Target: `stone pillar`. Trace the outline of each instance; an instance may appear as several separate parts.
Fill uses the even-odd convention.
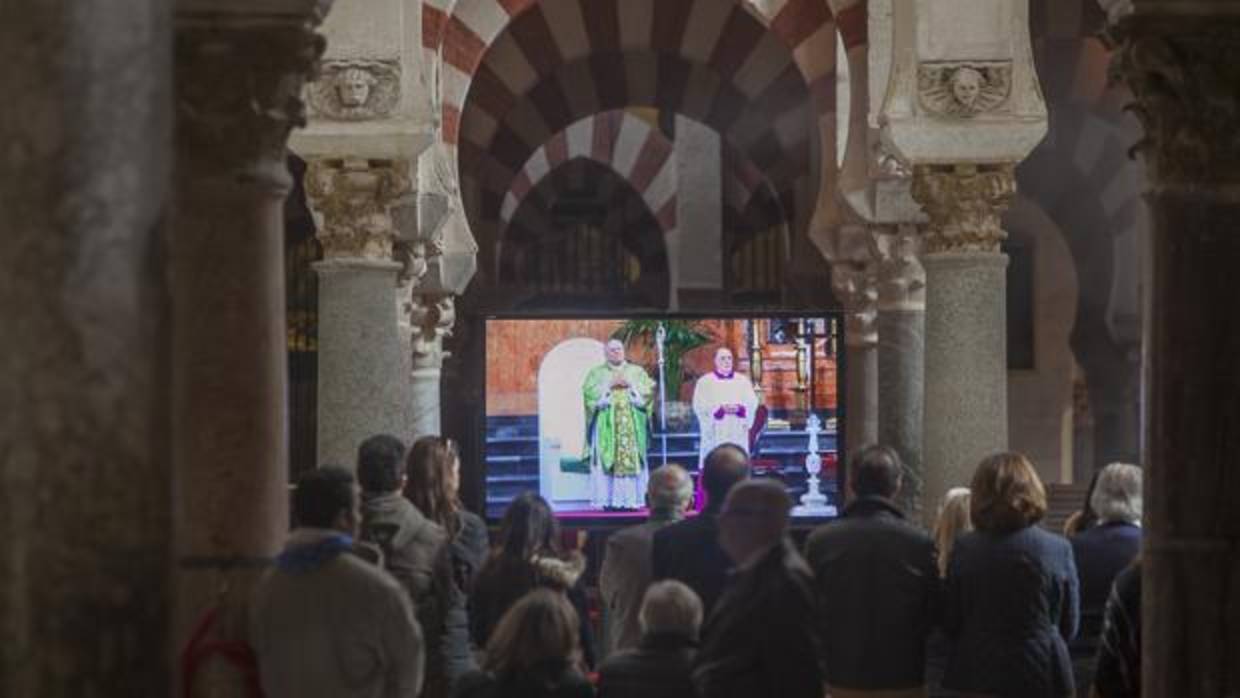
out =
[[[924,473],[922,459],[923,433],[925,313],[925,272],[918,258],[920,246],[915,224],[874,226],[870,229],[873,254],[877,258],[878,412],[878,442],[894,448],[900,455],[905,465],[904,481],[899,500],[911,519],[919,519],[922,511],[934,511],[935,502],[922,502]]]
[[[408,440],[408,361],[402,355],[397,328],[397,310],[392,300],[403,264],[393,261],[393,241],[396,235],[390,208],[411,190],[410,162],[398,160],[323,157],[310,160],[306,174],[307,201],[320,222],[318,236],[324,251],[324,260],[313,265],[319,276],[318,453],[320,461],[353,468],[359,443],[375,433],[389,433]]]
[[[923,497],[928,517],[933,517],[933,506],[950,487],[967,485],[978,462],[986,455],[1006,449],[1008,441],[1006,339],[1006,257],[998,248],[1004,236],[999,219],[1015,192],[1014,167],[1009,165],[918,166],[914,171],[913,196],[923,207],[930,221],[925,227],[923,262],[926,274],[924,456],[925,482]]]
[[[160,0],[45,2],[20,0],[0,8],[0,46],[4,46],[5,87],[13,101],[0,117],[5,177],[0,178],[0,315],[4,324],[0,358],[0,476],[0,695],[56,698],[89,695],[169,695],[168,626],[171,603],[170,469],[167,464],[166,286],[162,266],[162,239],[171,161],[170,11]]]
[[[1240,453],[1240,316],[1235,278],[1240,264],[1240,141],[1235,134],[1240,118],[1240,2],[1213,2],[1182,10],[1173,2],[1137,3],[1136,11],[1113,32],[1122,43],[1115,67],[1135,96],[1135,112],[1144,124],[1145,138],[1139,145],[1150,179],[1147,197],[1153,216],[1153,255],[1147,363],[1149,395],[1143,586],[1143,695],[1196,697],[1240,694],[1240,488],[1236,453]]]
[[[251,16],[214,11],[194,12],[183,2],[176,16],[175,79],[177,95],[175,206],[169,237],[169,274],[173,315],[172,347],[171,467],[175,469],[177,624],[172,644],[153,650],[180,652],[199,616],[219,603],[224,609],[214,637],[227,640],[244,637],[244,605],[254,581],[282,545],[287,528],[287,379],[282,204],[292,184],[284,159],[289,131],[303,122],[300,88],[323,50],[323,40],[312,29],[322,19],[318,11],[304,9]],[[245,687],[237,670],[217,661],[196,678],[197,695],[242,695]]]
[[[839,254],[831,263],[833,290],[845,311],[844,404],[845,448],[849,454],[863,446],[877,442],[878,436],[878,354],[876,265],[868,247],[868,235],[863,226],[842,226],[839,235]]]
[[[444,356],[444,337],[450,333],[455,320],[454,296],[448,295],[429,295],[417,294],[411,296],[408,308],[408,321],[411,351],[412,402],[411,429],[413,439],[429,435],[439,435],[441,431],[440,409],[441,401],[441,380]]]

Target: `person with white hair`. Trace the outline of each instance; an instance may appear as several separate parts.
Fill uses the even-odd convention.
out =
[[[673,579],[653,583],[645,592],[638,618],[641,630],[640,645],[613,655],[599,667],[598,698],[681,698],[695,695],[691,674],[698,636],[703,617],[703,608],[700,598],[686,585]]]
[[[748,454],[750,449],[749,438],[759,403],[754,387],[747,376],[734,372],[735,357],[728,347],[720,347],[715,352],[713,372],[701,376],[696,382],[693,393],[692,405],[699,424],[699,472],[707,455],[716,447],[723,444],[734,444]]]
[[[612,337],[604,346],[605,362],[591,369],[586,375],[582,387],[587,429],[586,436],[586,457],[590,470],[589,488],[591,507],[607,510],[639,510],[649,474],[647,458],[652,401],[655,384],[643,367],[627,361],[624,342]]]
[[[1111,463],[1098,474],[1089,505],[1098,517],[1097,523],[1070,538],[1080,583],[1081,626],[1079,634],[1070,646],[1078,695],[1087,695],[1093,676],[1106,603],[1113,583],[1119,573],[1129,566],[1139,553],[1142,535],[1140,524],[1142,513],[1142,471],[1138,466],[1122,463]]]
[[[636,647],[641,636],[637,612],[652,578],[652,542],[656,531],[683,518],[693,499],[693,482],[686,470],[674,463],[652,471],[645,496],[650,513],[647,522],[618,531],[608,538],[600,575],[600,589],[606,613],[607,636],[610,652]]]

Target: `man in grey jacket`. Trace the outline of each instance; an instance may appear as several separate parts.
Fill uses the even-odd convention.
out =
[[[350,471],[336,467],[322,467],[306,473],[299,480],[293,500],[296,527],[272,569],[266,573],[256,589],[250,609],[250,639],[258,657],[264,692],[268,698],[416,698],[422,688],[424,660],[423,638],[406,593],[391,575],[351,553],[360,520],[360,491]]]
[[[620,530],[608,538],[600,576],[600,588],[607,613],[608,651],[613,652],[637,647],[641,637],[638,613],[646,590],[651,582],[652,572],[651,547],[655,531],[668,524],[682,519],[693,498],[693,483],[687,472],[678,465],[670,464],[651,472],[645,499],[650,510],[648,522]]]

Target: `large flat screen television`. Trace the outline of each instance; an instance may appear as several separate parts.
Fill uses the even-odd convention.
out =
[[[786,485],[794,503],[793,517],[812,520],[834,516],[841,504],[840,461],[843,412],[841,397],[843,322],[837,313],[810,314],[490,317],[486,320],[484,449],[487,518],[497,520],[513,497],[524,491],[538,491],[567,524],[625,523],[645,517],[644,491],[648,472],[670,462],[682,466],[694,476],[696,510],[705,504],[698,477],[704,454],[717,444],[734,443],[749,452],[754,477],[775,478]]]

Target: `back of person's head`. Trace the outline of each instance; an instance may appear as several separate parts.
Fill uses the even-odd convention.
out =
[[[1140,521],[1143,512],[1142,491],[1142,470],[1138,466],[1124,463],[1111,463],[1101,470],[1096,481],[1096,486],[1092,494],[1091,503],[1099,522],[1113,522],[1136,523]]]
[[[1045,516],[1047,506],[1045,490],[1031,462],[1022,453],[1004,452],[985,457],[978,466],[972,479],[970,510],[972,523],[977,530],[997,532],[1011,532],[1035,524]]]
[[[971,491],[967,488],[957,487],[948,491],[941,502],[935,524],[934,532],[940,575],[945,577],[952,549],[957,538],[973,528],[970,516]]]
[[[459,482],[459,454],[455,442],[448,438],[439,436],[424,436],[415,441],[409,452],[406,464],[407,481],[405,494],[424,516],[444,527],[451,534],[455,534],[459,524],[456,514],[461,508],[458,496]]]
[[[365,493],[389,493],[400,489],[403,481],[405,449],[404,444],[396,437],[386,434],[370,436],[359,445],[357,457],[357,470],[359,483]]]
[[[497,674],[510,674],[523,672],[542,662],[561,661],[567,664],[575,662],[579,651],[577,614],[563,593],[540,588],[526,594],[505,612],[487,642],[483,668]]]
[[[1063,531],[1065,535],[1070,537],[1090,528],[1097,523],[1098,517],[1092,503],[1093,497],[1101,471],[1095,470],[1088,484],[1082,504],[1080,509],[1071,513],[1065,522]]]
[[[527,561],[537,554],[559,554],[559,525],[545,499],[533,492],[524,492],[513,499],[501,520],[498,539],[497,552],[510,561]]]
[[[783,538],[787,531],[792,503],[783,484],[772,480],[762,479],[741,482],[731,489],[720,513],[719,544],[732,560],[738,564],[755,552],[777,543]]]
[[[307,471],[298,478],[293,496],[293,516],[296,527],[333,528],[338,527],[341,514],[351,517],[356,501],[356,485],[354,477],[350,471],[342,467],[327,465]]]
[[[848,479],[850,488],[855,496],[860,497],[872,496],[892,499],[898,492],[902,481],[903,467],[900,457],[895,450],[887,446],[874,444],[864,447],[853,455],[849,463]]]
[[[696,640],[703,620],[703,608],[701,600],[695,592],[682,582],[674,580],[662,580],[652,584],[645,593],[638,618],[643,635],[672,634]]]
[[[749,476],[749,460],[745,451],[735,444],[724,443],[711,450],[704,459],[702,478],[703,485],[708,501],[708,508],[717,509],[722,505],[730,490]]]
[[[650,475],[647,490],[647,500],[652,514],[677,515],[685,510],[693,499],[693,483],[685,469],[675,464],[669,464],[653,470]]]

